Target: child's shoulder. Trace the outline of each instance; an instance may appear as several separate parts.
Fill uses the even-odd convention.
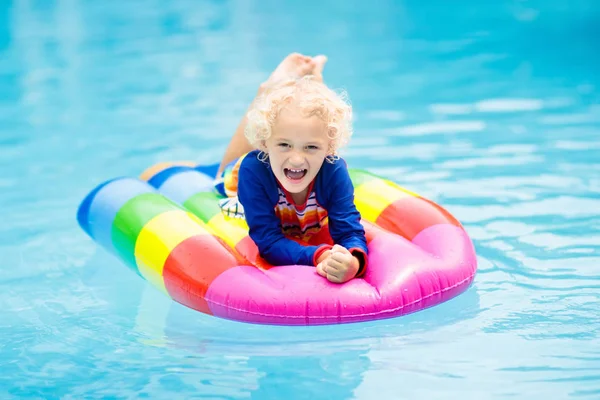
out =
[[[253,150],[243,155],[241,161],[240,165],[240,169],[249,169],[254,172],[259,173],[263,172],[267,169],[265,163],[259,159],[260,155],[260,150]]]
[[[316,181],[314,189],[317,196],[317,201],[328,208],[332,204],[331,201],[337,201],[337,199],[345,193],[351,194],[353,191],[353,187],[346,162],[343,158],[339,157],[331,162],[327,161],[324,162]]]
[[[258,180],[262,182],[267,186],[275,184],[273,173],[272,175],[269,164],[261,158],[263,155],[260,150],[254,150],[245,154],[241,160],[238,174],[245,175],[247,180],[249,178],[254,181]]]
[[[269,200],[275,204],[278,198],[277,186],[275,178],[270,169],[269,164],[262,159],[260,150],[254,150],[245,154],[239,161],[239,169],[237,178],[238,182],[239,192],[252,193],[267,193]],[[265,191],[258,190],[259,186]]]
[[[347,175],[347,165],[346,161],[342,158],[338,157],[331,162],[326,160],[324,161],[319,173],[324,180],[324,181],[328,181],[330,179],[334,179],[340,175]]]

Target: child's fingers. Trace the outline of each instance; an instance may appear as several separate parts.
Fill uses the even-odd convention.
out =
[[[342,252],[344,248],[344,247],[338,244],[336,244],[331,248],[331,252],[333,253],[338,252]]]
[[[332,247],[331,252],[332,254],[339,253],[349,253],[349,251],[344,247],[340,245],[336,244]]]
[[[330,274],[335,272],[340,271],[344,268],[344,264],[345,264],[343,260],[340,260],[331,256],[326,262],[326,267],[327,265],[326,271]]]
[[[318,264],[316,268],[318,274],[323,277],[334,283],[339,283],[341,278],[343,274],[340,269],[342,264],[337,263],[330,258]]]
[[[330,282],[335,283],[342,283],[343,281],[344,280],[340,277],[336,275],[327,275],[327,278]]]
[[[351,257],[353,256],[349,253],[345,253],[337,252],[336,253],[332,253],[329,259],[336,262],[336,263],[343,264],[347,264],[351,262]]]
[[[319,275],[324,277],[327,278],[327,273],[324,269],[324,263],[319,263],[316,268],[316,271]]]
[[[318,264],[316,268],[318,274],[324,277],[328,280],[333,283],[341,283],[346,281],[347,270],[349,263],[347,255],[340,253],[332,253],[332,255],[325,260]]]

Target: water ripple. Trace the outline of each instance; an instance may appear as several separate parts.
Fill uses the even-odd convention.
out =
[[[439,1],[420,3],[384,1],[376,6],[310,3],[296,8],[292,3],[228,2],[83,2],[72,0],[55,3],[20,1],[5,9],[0,30],[0,254],[0,360],[0,396],[10,398],[161,397],[365,399],[428,398],[599,398],[600,270],[600,163],[597,30],[598,7],[594,1],[474,2],[451,8]],[[443,205],[462,222],[477,249],[479,272],[471,289],[451,301],[406,317],[345,326],[291,328],[241,324],[209,317],[169,301],[87,238],[76,225],[74,213],[80,200],[95,185],[114,176],[134,176],[158,161],[186,159],[216,163],[261,82],[288,51],[328,54],[325,79],[332,87],[347,89],[355,109],[355,136],[342,154],[352,167],[369,169]]]

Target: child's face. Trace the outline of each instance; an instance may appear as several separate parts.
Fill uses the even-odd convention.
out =
[[[269,156],[270,165],[277,179],[288,192],[298,194],[305,194],[306,190],[319,171],[327,154],[329,143],[326,124],[316,116],[306,117],[296,107],[288,106],[281,111],[272,128],[272,134],[265,142],[266,151]]]

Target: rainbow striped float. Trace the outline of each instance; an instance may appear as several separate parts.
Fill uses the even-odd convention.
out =
[[[459,222],[440,206],[393,183],[362,170],[349,170],[355,189],[355,202],[361,214],[366,231],[369,250],[369,267],[363,279],[354,279],[344,284],[333,284],[317,274],[313,266],[271,266],[258,255],[258,250],[249,236],[245,221],[224,216],[218,205],[218,196],[213,190],[213,179],[217,166],[197,166],[191,163],[161,163],[146,170],[139,179],[119,178],[100,184],[85,197],[79,208],[77,218],[81,227],[93,240],[125,262],[131,269],[175,301],[200,312],[228,319],[253,323],[288,325],[310,325],[355,322],[400,316],[439,304],[465,291],[473,281],[476,271],[476,258],[472,242]]]

